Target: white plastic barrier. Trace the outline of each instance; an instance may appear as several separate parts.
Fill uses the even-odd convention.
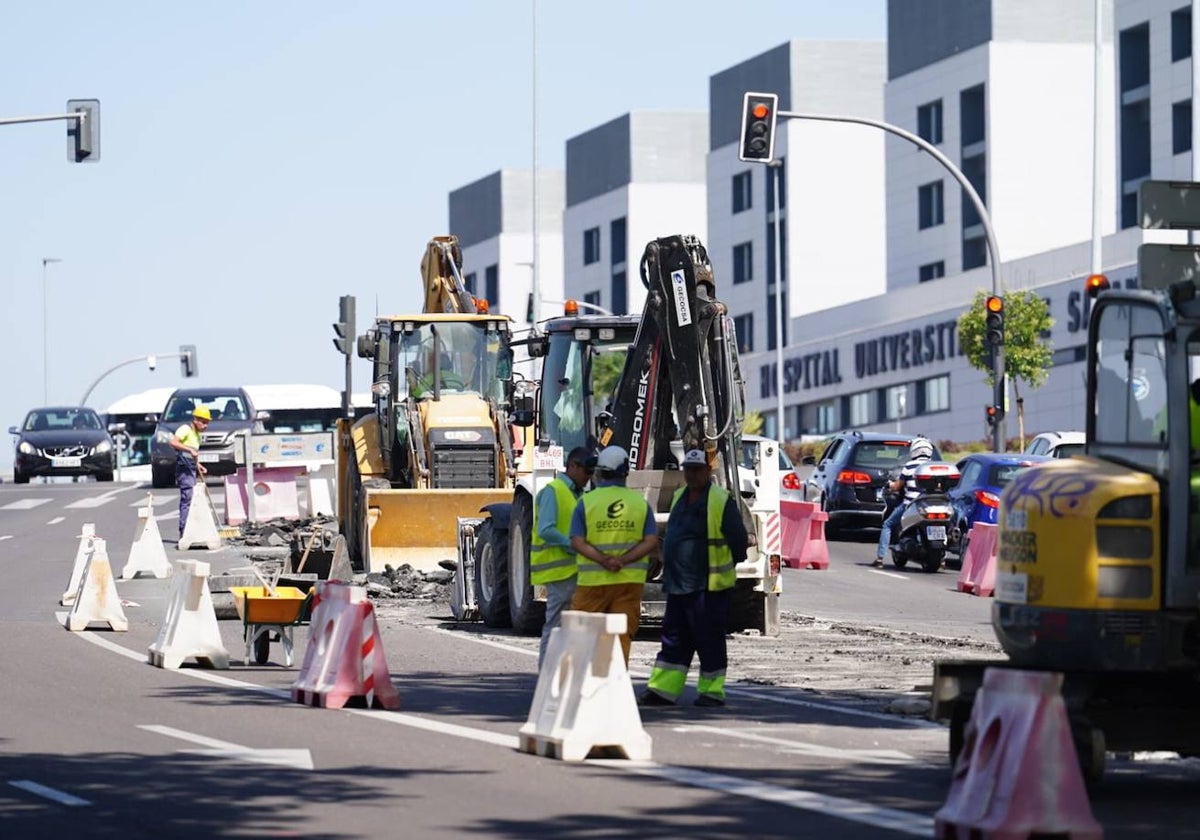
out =
[[[165,578],[171,574],[172,569],[163,544],[160,532],[153,508],[153,496],[149,495],[145,507],[139,508],[137,513],[139,521],[129,557],[121,573],[121,580],[133,579],[143,572],[156,578]]]
[[[190,512],[178,545],[179,550],[187,550],[197,546],[213,550],[220,548],[222,544],[216,512],[203,480],[197,480],[194,490]]]
[[[626,615],[567,611],[562,614],[562,625],[552,631],[527,722],[519,731],[520,747],[525,752],[574,761],[584,760],[594,750],[618,754],[630,760],[650,760],[652,740],[642,725],[631,680],[625,665],[619,637],[627,628]]]
[[[91,547],[90,543],[95,537],[95,523],[84,523],[80,536],[72,571],[68,586],[61,597],[60,602],[62,606],[71,606],[74,602],[76,595],[88,558]]]
[[[156,640],[149,646],[148,657],[150,664],[167,669],[178,669],[185,658],[192,657],[217,669],[229,669],[229,655],[222,642],[208,583],[210,564],[200,561],[185,560],[176,562],[175,582],[162,626]]]
[[[86,630],[89,625],[95,622],[106,622],[114,631],[128,631],[128,624],[113,579],[113,575],[104,540],[93,538],[88,541],[89,547],[80,582],[70,611],[63,625],[72,632]]]

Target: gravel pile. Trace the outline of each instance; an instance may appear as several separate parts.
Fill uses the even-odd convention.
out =
[[[406,599],[448,603],[450,599],[450,587],[454,572],[446,569],[437,569],[425,572],[418,571],[408,564],[404,564],[397,568],[387,565],[383,573],[371,573],[366,576],[368,596],[377,599]]]

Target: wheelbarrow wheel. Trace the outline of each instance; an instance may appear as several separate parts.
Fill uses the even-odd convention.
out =
[[[267,664],[269,660],[270,640],[270,631],[264,629],[256,635],[254,642],[254,657],[256,664],[261,665]]]

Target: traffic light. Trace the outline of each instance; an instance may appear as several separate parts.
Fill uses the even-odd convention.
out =
[[[743,116],[739,159],[743,161],[766,162],[773,160],[774,133],[777,120],[777,110],[778,98],[777,94],[746,93],[744,99]]]
[[[334,345],[340,353],[348,356],[352,355],[352,339],[355,329],[355,300],[353,296],[346,295],[339,298],[339,321],[332,324],[335,332]]]
[[[986,319],[986,344],[996,347],[1004,344],[1004,302],[1001,296],[988,296],[985,301]]]
[[[191,378],[198,375],[198,365],[196,347],[193,345],[181,345],[179,349],[182,376],[185,378]]]
[[[100,104],[98,99],[69,99],[66,108],[68,113],[81,113],[81,118],[67,120],[67,146],[68,160],[75,162],[97,162],[100,158],[99,131]]]
[[[1003,407],[996,405],[989,405],[985,407],[986,417],[989,428],[995,427],[996,423],[1004,419],[1005,412]]]

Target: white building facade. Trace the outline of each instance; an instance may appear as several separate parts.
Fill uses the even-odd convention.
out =
[[[705,154],[708,143],[707,114],[694,112],[631,112],[566,141],[566,205],[562,223],[565,296],[616,314],[639,313],[645,304],[645,291],[638,272],[644,246],[653,239],[674,234],[696,234],[703,239],[707,226],[705,191]]]
[[[468,290],[478,297],[488,300],[491,311],[512,317],[514,330],[529,329],[529,298],[532,292],[534,258],[533,175],[531,170],[503,169],[455,190],[449,194],[449,231],[458,236],[463,254],[463,272]],[[538,170],[538,202],[537,249],[539,297],[543,300],[561,300],[563,293],[563,247],[562,228],[565,176],[563,170]]]

